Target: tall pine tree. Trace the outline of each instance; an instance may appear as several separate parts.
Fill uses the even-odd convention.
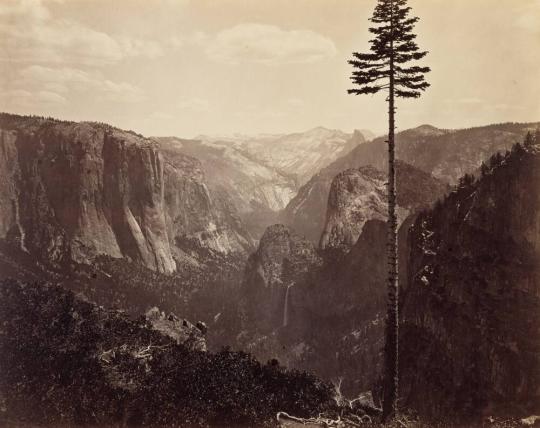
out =
[[[383,416],[387,420],[397,413],[398,384],[399,379],[398,366],[398,343],[399,319],[398,306],[399,296],[398,281],[396,193],[395,152],[395,98],[417,98],[429,85],[423,76],[431,69],[412,64],[425,56],[427,52],[420,51],[415,41],[416,36],[412,31],[418,18],[409,16],[411,8],[407,6],[407,0],[379,0],[370,21],[375,25],[368,30],[375,36],[370,42],[370,53],[353,53],[353,59],[348,62],[354,67],[351,79],[355,85],[354,89],[347,90],[349,94],[373,94],[383,91],[387,91],[389,125],[388,138],[388,301],[386,324],[384,378]]]

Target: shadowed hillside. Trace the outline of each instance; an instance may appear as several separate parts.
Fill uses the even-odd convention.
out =
[[[403,396],[409,404],[428,414],[436,415],[457,413],[463,415],[485,413],[522,415],[539,411],[540,353],[540,157],[538,148],[516,145],[509,154],[491,157],[478,182],[469,176],[462,179],[457,189],[438,205],[417,218],[409,234],[408,281],[404,296],[402,350]]]
[[[121,312],[104,310],[78,299],[71,293],[57,287],[8,281],[0,283],[0,364],[3,372],[0,378],[1,424],[7,426],[33,425],[68,426],[80,425],[103,426],[177,426],[257,426],[272,425],[279,410],[306,417],[328,408],[332,403],[330,389],[311,375],[286,370],[274,363],[262,365],[245,353],[235,353],[225,350],[215,354],[190,349],[187,342],[179,344],[153,329],[150,321],[144,318],[132,322]]]

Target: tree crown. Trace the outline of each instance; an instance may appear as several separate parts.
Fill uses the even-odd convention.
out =
[[[409,16],[411,8],[407,6],[407,0],[378,0],[373,15],[369,20],[376,25],[368,29],[375,36],[370,42],[370,53],[353,53],[354,58],[348,61],[354,68],[351,79],[357,87],[347,91],[351,94],[373,94],[389,88],[389,81],[392,77],[396,96],[404,98],[416,98],[430,85],[425,81],[424,74],[430,71],[430,68],[410,64],[411,62],[420,60],[426,55],[428,51],[420,51],[415,41],[416,36],[412,31],[418,18]]]

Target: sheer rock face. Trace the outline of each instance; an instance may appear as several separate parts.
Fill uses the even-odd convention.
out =
[[[129,257],[159,271],[172,272],[175,268],[168,241],[163,212],[163,160],[155,146],[148,141],[133,134],[86,123],[79,124],[46,121],[23,128],[1,130],[2,179],[8,183],[9,191],[1,194],[3,212],[12,213],[1,218],[2,239],[14,233],[24,248],[45,260],[60,262],[71,259],[78,262],[89,262],[95,255],[103,253],[116,257]]]
[[[350,248],[359,237],[363,227],[367,220],[372,219],[385,220],[386,214],[385,178],[383,173],[371,167],[364,167],[357,169],[349,169],[337,175],[332,182],[328,199],[326,224],[320,242],[320,248],[345,246]]]
[[[357,241],[366,222],[371,219],[386,221],[387,213],[386,174],[372,167],[367,166],[343,171],[334,178],[331,185],[328,199],[326,224],[319,244],[322,249],[331,247],[336,248],[344,247],[348,249]],[[448,189],[446,185],[430,175],[402,162],[397,162],[397,178],[399,185],[397,204],[398,220],[400,224],[409,214],[430,206],[437,198],[442,196]]]
[[[442,205],[417,219],[410,233],[408,285],[405,291],[402,336],[402,396],[423,413],[440,414],[449,413],[472,414],[484,411],[492,415],[509,408],[526,415],[528,411],[538,411],[540,370],[540,155],[517,150],[478,182],[461,188],[449,195]]]
[[[255,330],[267,332],[282,326],[284,317],[285,301],[288,287],[299,283],[314,269],[321,265],[322,261],[313,244],[283,225],[278,224],[268,227],[260,241],[258,249],[249,257],[246,267],[243,286],[244,290],[242,306],[250,323],[257,324]]]
[[[1,115],[0,123],[0,239],[7,239],[46,262],[61,265],[71,260],[88,264],[99,254],[128,258],[156,271],[171,273],[176,269],[174,257],[193,260],[199,251],[215,251],[225,254],[250,248],[251,242],[232,210],[227,210],[227,201],[209,194],[197,161],[187,156],[168,157],[160,152],[154,142],[131,132],[122,131],[103,124],[64,122],[41,118]]]
[[[226,255],[233,253],[240,253],[245,254],[252,249],[252,238],[245,230],[233,206],[224,196],[210,190],[207,186],[200,162],[198,160],[180,153],[164,150],[163,155],[165,162],[164,172],[165,192],[165,215],[171,248],[175,257],[179,259],[196,255],[204,249]]]

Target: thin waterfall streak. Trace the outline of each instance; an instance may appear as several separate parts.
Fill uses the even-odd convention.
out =
[[[291,284],[287,286],[284,303],[283,318],[283,327],[286,327],[288,324],[289,318],[288,320],[289,302],[289,291],[292,284]]]

